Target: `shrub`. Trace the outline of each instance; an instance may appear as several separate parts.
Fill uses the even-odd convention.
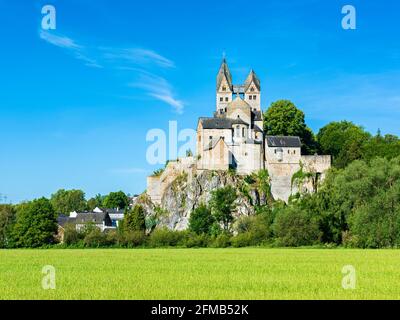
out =
[[[212,246],[218,248],[225,248],[230,246],[231,242],[230,236],[229,234],[224,232],[220,234],[215,237],[214,238],[212,242]]]
[[[77,231],[75,225],[71,224],[66,224],[64,227],[64,243],[67,245],[72,245],[76,244],[81,240],[84,238],[83,234]]]
[[[206,247],[209,245],[210,241],[210,236],[204,233],[202,234],[198,234],[191,232],[186,235],[185,243],[184,243],[186,247],[190,248],[195,247]]]
[[[165,227],[161,228],[159,228],[154,230],[150,235],[149,240],[149,245],[152,247],[157,247],[176,246],[183,243],[181,242],[183,241],[185,236],[185,232],[179,231],[174,231],[169,229]]]
[[[106,235],[98,228],[96,228],[86,234],[83,241],[85,246],[88,247],[101,247],[107,245],[107,240]]]
[[[131,231],[127,232],[124,232],[124,233],[121,240],[122,240],[121,243],[122,244],[129,247],[136,247],[145,244],[146,238],[146,236],[144,232],[140,231]]]
[[[313,218],[310,214],[300,208],[293,206],[287,207],[278,211],[273,227],[279,245],[286,246],[295,246],[310,245],[319,240],[320,234],[317,220]]]

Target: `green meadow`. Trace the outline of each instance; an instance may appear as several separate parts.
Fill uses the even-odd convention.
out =
[[[400,299],[400,251],[396,250],[309,249],[228,248],[230,249],[98,249],[0,250],[0,299]],[[342,268],[346,265],[353,265],[356,271],[356,288],[346,290],[342,288]],[[56,289],[42,289],[42,268],[47,264],[55,267]]]

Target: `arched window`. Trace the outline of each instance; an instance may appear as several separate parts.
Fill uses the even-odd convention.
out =
[[[250,91],[253,92],[255,91],[254,87],[251,87]]]
[[[246,128],[242,127],[242,137],[245,137],[245,129]]]
[[[238,124],[236,127],[236,137],[240,137],[240,127]]]
[[[226,91],[226,87],[224,85],[222,88],[222,91]]]

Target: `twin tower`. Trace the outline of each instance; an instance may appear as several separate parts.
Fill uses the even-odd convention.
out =
[[[232,77],[229,68],[225,59],[223,59],[217,76],[216,95],[216,110],[218,114],[225,113],[227,110],[228,104],[232,101],[235,95],[243,100],[251,106],[252,111],[261,111],[260,102],[261,94],[260,81],[257,76],[253,70],[251,70],[244,83],[240,85],[234,85],[232,82]]]

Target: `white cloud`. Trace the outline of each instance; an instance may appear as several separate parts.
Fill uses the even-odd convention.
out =
[[[183,113],[184,103],[176,98],[175,97],[172,91],[172,87],[167,80],[161,77],[152,74],[148,72],[145,72],[140,75],[138,82],[130,83],[129,86],[146,90],[148,95],[165,103],[173,107],[176,112],[180,114]]]
[[[116,48],[101,48],[103,54],[106,59],[116,61],[120,63],[125,63],[139,65],[147,65],[154,64],[160,67],[165,68],[171,68],[175,66],[173,61],[166,58],[153,50],[140,48],[124,48],[120,49]]]
[[[53,34],[47,31],[41,30],[40,33],[40,38],[48,42],[49,43],[59,47],[64,48],[78,50],[82,48],[81,46],[76,43],[75,42],[75,41],[70,38],[63,36]]]
[[[75,58],[84,62],[86,66],[99,68],[103,67],[94,59],[89,57],[86,53],[86,47],[78,44],[72,39],[68,37],[55,34],[56,33],[51,33],[47,31],[41,30],[40,33],[40,38],[49,43],[55,46],[62,48],[67,49],[69,53],[71,53]]]
[[[139,88],[144,90],[148,96],[163,102],[173,107],[176,112],[180,114],[183,112],[184,106],[183,102],[177,99],[173,92],[172,85],[165,79],[156,75],[148,70],[155,66],[159,68],[171,68],[175,67],[174,62],[158,53],[150,49],[138,48],[121,48],[99,47],[95,46],[91,47],[80,44],[71,38],[42,30],[40,32],[40,38],[52,45],[65,49],[76,58],[84,62],[86,66],[99,68],[106,67],[116,70],[135,71],[140,80],[129,85],[133,87]]]

